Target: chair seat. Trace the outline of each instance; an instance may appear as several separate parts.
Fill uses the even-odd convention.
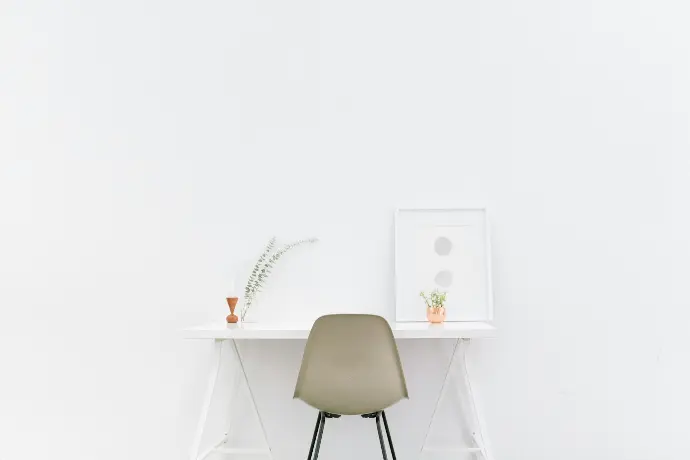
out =
[[[310,406],[320,411],[333,414],[344,415],[362,415],[376,413],[388,408],[402,399],[396,394],[384,391],[374,391],[367,393],[359,391],[355,392],[339,392],[329,391],[319,394],[310,394],[302,396],[301,399]]]

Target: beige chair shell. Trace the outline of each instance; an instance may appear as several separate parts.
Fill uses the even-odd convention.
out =
[[[404,375],[393,333],[387,321],[380,316],[361,314],[334,314],[320,317],[314,324],[308,338],[293,398],[300,399],[318,410],[332,414],[347,415],[371,414],[385,409],[408,396]]]

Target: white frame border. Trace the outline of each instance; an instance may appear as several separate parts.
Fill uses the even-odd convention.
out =
[[[492,273],[492,262],[491,239],[489,212],[486,206],[475,206],[453,207],[433,206],[429,207],[419,206],[398,206],[395,211],[394,227],[395,237],[394,255],[395,259],[394,281],[395,287],[394,304],[396,321],[398,321],[398,304],[399,292],[398,283],[399,279],[398,236],[398,232],[399,216],[401,211],[483,211],[484,215],[485,235],[486,242],[485,249],[487,280],[487,308],[488,318],[484,321],[491,322],[494,320],[494,299]],[[470,322],[468,321],[453,321],[456,322]]]

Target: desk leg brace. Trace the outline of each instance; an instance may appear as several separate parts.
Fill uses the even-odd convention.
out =
[[[195,460],[202,460],[209,456],[212,452],[220,452],[227,451],[227,444],[233,434],[235,424],[229,423],[225,430],[222,438],[217,442],[203,452],[202,454],[195,457]],[[230,397],[229,402],[230,407],[232,407],[238,391],[240,383],[241,372],[239,372],[234,366],[231,379],[231,389],[229,393]]]
[[[443,384],[436,403],[424,440],[421,450],[422,454],[428,451],[467,451],[481,455],[482,460],[495,460],[490,449],[482,412],[473,391],[471,377],[468,371],[466,361],[466,351],[471,339],[458,339],[455,343]],[[458,395],[469,409],[465,423],[469,425],[475,446],[463,449],[427,449],[426,446],[433,421],[441,401],[454,375],[459,378],[461,384],[457,389]]]
[[[262,433],[265,446],[265,449],[227,449],[223,452],[230,453],[244,453],[267,454],[272,460],[272,455],[265,428],[261,415],[256,404],[256,401],[246,373],[243,361],[240,354],[235,340],[233,338],[231,345],[241,373],[241,375],[248,390],[253,409],[257,416]]]
[[[220,367],[222,346],[222,340],[216,340],[214,345],[215,355],[204,403],[191,453],[190,460],[203,460],[212,453],[233,454],[254,454],[267,455],[272,459],[271,453],[261,415],[258,411],[252,389],[249,384],[244,365],[235,340],[231,340],[231,347],[235,360],[233,371],[230,404],[234,401],[242,381],[243,380],[248,389],[252,406],[258,418],[266,448],[259,449],[226,447],[233,433],[234,424],[232,423],[227,427],[222,438],[199,455],[199,448],[203,437],[203,433]]]

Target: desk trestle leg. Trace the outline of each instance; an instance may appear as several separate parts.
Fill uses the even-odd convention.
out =
[[[213,444],[200,455],[199,451],[205,426],[212,400],[213,394],[221,363],[222,340],[216,340],[214,344],[215,349],[214,364],[212,368],[207,391],[202,408],[202,411],[191,451],[190,460],[205,460],[211,453],[253,455],[266,455],[272,457],[261,415],[258,411],[252,389],[249,384],[244,365],[235,340],[229,340],[234,358],[230,405],[234,402],[240,387],[243,382],[248,388],[253,409],[257,414],[266,448],[234,448],[229,445],[233,434],[234,424],[230,423],[224,433],[222,438]]]
[[[436,452],[445,451],[454,452],[463,451],[472,453],[481,460],[495,460],[490,449],[483,418],[479,404],[472,389],[472,380],[467,368],[466,359],[466,350],[470,342],[470,339],[458,339],[454,346],[442,388],[440,392],[422,445],[420,454],[427,452]],[[463,402],[463,408],[467,407],[469,411],[464,411],[464,424],[470,428],[474,445],[466,448],[427,448],[426,446],[433,421],[442,399],[450,385],[451,381],[454,381],[458,395]]]
[[[197,458],[207,418],[220,368],[222,353],[222,340],[215,339],[214,342],[214,356],[206,392],[203,403],[200,417],[195,434],[190,455],[190,460],[197,460]]]

